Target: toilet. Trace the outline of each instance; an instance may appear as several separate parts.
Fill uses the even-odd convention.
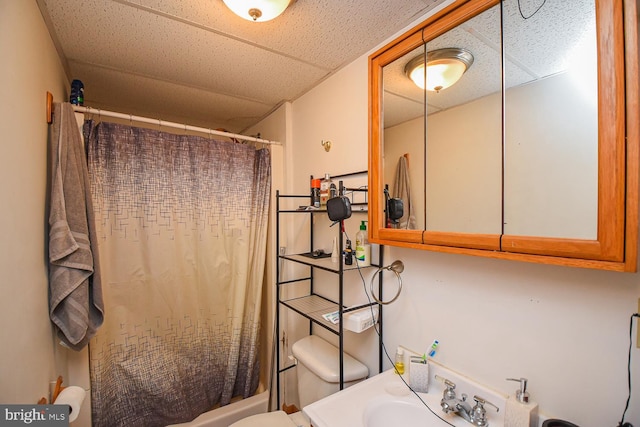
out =
[[[339,349],[318,336],[310,335],[294,343],[292,350],[293,354],[297,361],[297,387],[301,408],[330,395],[340,390]],[[303,415],[299,413],[288,415],[281,410],[268,413],[260,414],[244,418],[228,427],[297,427],[301,425],[310,425],[301,423]],[[362,363],[345,353],[343,358],[344,366],[344,388],[352,385],[368,377],[368,368]]]

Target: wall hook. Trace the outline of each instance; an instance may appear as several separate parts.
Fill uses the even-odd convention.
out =
[[[324,148],[326,152],[329,152],[331,148],[332,143],[329,141],[322,140],[321,143],[321,144]]]

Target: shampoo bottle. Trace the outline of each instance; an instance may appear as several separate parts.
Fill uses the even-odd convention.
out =
[[[538,427],[538,405],[529,399],[529,394],[526,390],[527,386],[527,378],[521,378],[517,379],[513,378],[508,378],[509,381],[515,381],[520,383],[520,388],[512,395],[507,399],[505,409],[505,426],[516,427]]]
[[[370,246],[368,240],[366,225],[366,221],[362,220],[359,231],[356,235],[356,248],[355,253],[357,262],[359,266],[366,266],[370,265],[370,252]]]

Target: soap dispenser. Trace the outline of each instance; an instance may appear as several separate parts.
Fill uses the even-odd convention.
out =
[[[403,348],[399,346],[397,349],[395,357],[395,369],[396,373],[401,375],[404,374],[405,369],[404,358],[404,352]]]
[[[514,395],[509,396],[506,402],[505,413],[505,425],[512,427],[534,427],[538,426],[538,404],[529,400],[529,394],[527,391],[527,378],[507,378],[508,381],[515,381],[520,383],[520,387],[516,391]]]

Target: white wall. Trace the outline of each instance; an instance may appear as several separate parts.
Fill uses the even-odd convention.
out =
[[[0,403],[35,403],[42,397],[49,398],[49,382],[66,373],[55,367],[65,365],[57,358],[48,313],[47,254],[45,245],[47,220],[45,208],[47,181],[47,125],[45,119],[45,93],[50,90],[58,102],[66,97],[66,78],[52,42],[35,1],[0,0],[0,57],[3,64],[0,68],[0,198],[3,202],[0,211],[3,234],[0,249],[0,355]]]
[[[437,359],[446,365],[502,392],[511,393],[517,384],[505,381],[507,377],[525,377],[529,379],[532,398],[540,403],[540,410],[549,416],[566,419],[583,426],[615,425],[620,420],[627,396],[627,353],[629,346],[629,316],[636,312],[640,291],[640,276],[636,274],[607,272],[488,259],[475,257],[387,247],[384,252],[387,263],[400,258],[405,264],[403,293],[396,302],[385,308],[384,329],[386,347],[392,355],[398,343],[422,352],[436,337],[441,343]],[[339,173],[365,168],[367,160],[367,56],[362,56],[293,103],[293,133],[292,162],[289,175],[296,192],[308,192],[308,174]],[[635,389],[626,420],[640,426],[640,372],[635,368],[633,382]],[[357,345],[351,345],[350,351],[375,370],[374,350],[369,341],[362,345],[363,337],[356,337]],[[336,148],[325,154],[320,145],[321,139],[332,139]],[[637,369],[640,351],[633,346],[633,366]],[[352,289],[360,289],[359,278],[354,277]]]

